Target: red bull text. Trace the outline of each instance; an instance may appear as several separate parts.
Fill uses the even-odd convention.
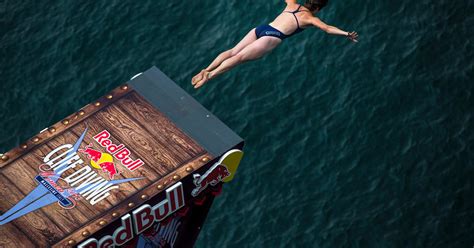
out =
[[[106,235],[98,240],[95,238],[91,238],[78,245],[79,248],[87,248],[110,247],[120,246],[123,245],[134,238],[134,236],[138,235],[153,226],[154,223],[162,221],[185,205],[185,201],[182,182],[178,182],[166,190],[166,199],[165,199],[154,206],[150,206],[149,204],[145,204],[133,211],[132,214],[127,214],[121,217],[122,225],[116,229],[111,235]]]
[[[140,167],[144,165],[144,162],[140,159],[133,160],[130,156],[131,154],[130,149],[126,148],[124,144],[120,144],[118,145],[114,144],[110,138],[111,134],[107,130],[103,130],[103,131],[93,137],[96,142],[101,146],[105,148],[107,152],[114,156],[118,160],[120,161],[122,165],[131,171],[135,170]]]

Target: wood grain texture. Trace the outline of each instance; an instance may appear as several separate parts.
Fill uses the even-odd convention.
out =
[[[8,228],[0,228],[0,247],[5,247],[26,248],[30,248],[35,247],[35,244],[29,239],[27,235],[18,229],[15,225],[11,224]]]
[[[48,221],[57,226],[66,233],[70,233],[71,232],[80,226],[81,222],[84,223],[88,219],[85,214],[80,211],[76,211],[66,210],[59,206],[59,204],[54,203],[42,208],[36,211],[44,213]],[[37,175],[37,169],[29,166],[29,164],[38,164],[29,162],[30,161],[35,161],[30,152],[27,156],[23,156],[21,160],[14,162],[20,165],[12,171],[11,167],[3,171],[4,175],[10,178],[14,178],[17,173],[22,173],[29,175]],[[22,178],[21,183],[17,183],[16,185],[23,195],[27,195],[35,188],[39,185],[33,178]]]
[[[21,228],[23,232],[27,234],[34,242],[40,246],[44,247],[56,242],[62,238],[66,233],[53,223],[49,219],[42,211],[34,211],[13,221],[17,226]],[[12,207],[18,202],[23,199],[24,195],[18,189],[3,173],[0,177],[0,188],[6,190],[0,190],[0,197],[3,201],[0,201],[0,211],[5,212]],[[22,180],[32,179],[30,175],[23,176],[19,171],[14,178],[16,183]],[[0,229],[8,229],[12,227],[12,223],[8,223],[0,227]]]
[[[162,113],[160,112],[151,105],[142,97],[135,92],[132,92],[115,103],[129,115],[138,121],[148,132],[154,138],[164,144],[173,144],[170,148],[174,149],[174,151],[181,155],[187,154],[188,156],[193,157],[204,151],[198,144],[179,129]]]
[[[115,105],[111,105],[99,112],[91,118],[102,125],[107,126],[117,139],[123,140],[127,140],[127,144],[131,147],[134,147],[133,151],[140,157],[146,158],[150,161],[149,166],[152,166],[156,169],[161,171],[164,175],[170,172],[182,162],[190,158],[182,154],[179,154],[170,148],[175,144],[163,144],[156,140],[139,124]]]

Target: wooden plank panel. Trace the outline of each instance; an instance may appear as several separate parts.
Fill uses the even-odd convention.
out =
[[[65,232],[63,231],[53,223],[48,221],[48,218],[40,211],[34,211],[13,221],[17,226],[21,227],[22,231],[28,234],[29,237],[42,247],[45,247],[58,241],[65,235]],[[6,190],[0,190],[0,211],[4,213],[25,197],[6,176],[2,174],[0,177],[0,188]],[[21,173],[16,173],[15,177],[12,178],[20,182],[24,180],[29,180],[32,175],[28,175]],[[0,228],[4,228],[11,223],[7,223]],[[13,164],[11,167],[15,167]]]
[[[122,140],[126,140],[129,146],[134,148],[133,152],[139,155],[142,159],[146,159],[148,161],[148,166],[152,166],[158,170],[164,170],[163,172],[169,173],[178,165],[186,160],[168,148],[175,144],[162,144],[151,137],[149,133],[144,128],[115,105],[111,105],[99,112],[94,116],[90,118],[104,126],[107,126],[117,139]]]
[[[29,248],[37,246],[29,239],[27,235],[19,230],[13,223],[9,223],[6,227],[1,227],[0,230],[0,247],[11,248]]]
[[[202,147],[180,130],[163,114],[157,110],[142,97],[135,92],[132,92],[115,103],[123,110],[143,125],[152,137],[164,144],[175,144],[171,147],[178,151],[178,155],[187,155],[188,157],[194,157],[203,152]]]

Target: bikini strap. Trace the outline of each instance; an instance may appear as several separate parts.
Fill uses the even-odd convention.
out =
[[[301,9],[302,5],[300,3],[298,7],[296,10],[292,11],[283,11],[285,12],[293,14],[294,17],[297,23],[297,26],[299,30],[300,28],[300,27],[298,19],[296,15],[296,13],[301,12],[300,7]],[[303,11],[305,11],[304,9]]]
[[[300,10],[300,9],[302,6],[300,3],[298,9],[294,11],[294,13],[303,12],[301,11],[310,12],[308,10],[304,9]]]
[[[293,13],[297,13],[300,12],[300,9],[302,5],[300,3],[299,6]]]
[[[295,14],[293,14],[297,23],[298,30],[300,27],[298,19]]]
[[[298,19],[296,15],[296,13],[300,12],[301,4],[299,4],[299,6],[296,10],[292,12],[293,16],[294,16],[297,23],[297,28],[300,29],[300,27]]]
[[[294,14],[300,12],[300,9],[302,5],[300,3],[299,6],[296,10],[292,11],[283,11],[285,12]]]

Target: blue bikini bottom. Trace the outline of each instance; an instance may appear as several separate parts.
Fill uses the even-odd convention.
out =
[[[263,25],[261,25],[257,27],[256,27],[255,31],[257,38],[257,39],[262,37],[265,36],[270,36],[274,37],[279,38],[282,40],[288,37],[288,36],[284,34],[280,31],[267,24]]]

